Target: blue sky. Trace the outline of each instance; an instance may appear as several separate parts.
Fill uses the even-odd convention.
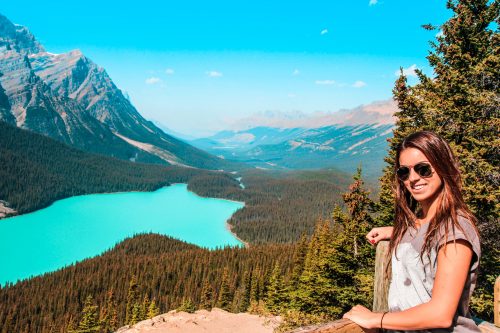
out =
[[[49,52],[64,53],[77,48],[107,71],[119,88],[126,92],[141,114],[180,132],[202,135],[231,126],[232,121],[256,113],[271,111],[311,113],[315,111],[330,112],[390,98],[397,69],[415,66],[432,75],[425,58],[429,50],[429,41],[435,38],[436,32],[425,31],[420,25],[428,23],[441,24],[450,16],[443,0],[403,1],[399,0],[303,1],[152,1],[91,1],[80,2],[56,1],[44,2],[27,0],[20,5],[18,1],[1,1],[0,12],[14,22],[27,26]]]

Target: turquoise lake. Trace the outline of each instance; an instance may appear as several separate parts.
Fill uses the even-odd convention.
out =
[[[84,195],[57,201],[47,208],[28,214],[0,220],[0,285],[59,269],[73,263],[102,253],[127,237],[140,233],[151,232],[171,236],[204,247],[212,249],[228,245],[233,246],[243,245],[227,228],[226,222],[234,212],[243,207],[243,203],[211,198],[202,198],[187,190],[187,184],[176,184],[171,186],[162,188],[154,192],[134,192]]]

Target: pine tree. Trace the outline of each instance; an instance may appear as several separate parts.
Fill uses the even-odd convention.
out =
[[[200,309],[204,309],[209,310],[212,308],[213,291],[212,287],[208,281],[206,280],[203,285],[201,292],[200,303]]]
[[[305,260],[304,269],[300,277],[299,284],[297,290],[290,295],[291,299],[291,306],[302,312],[314,314],[326,314],[333,319],[340,314],[340,310],[336,305],[335,296],[335,282],[330,273],[328,266],[328,260],[331,256],[332,233],[331,233],[329,220],[319,220],[310,241],[308,251]]]
[[[141,305],[139,314],[140,320],[144,320],[148,319],[147,316],[147,312],[149,307],[149,303],[150,303],[149,299],[146,294],[143,299],[143,301]]]
[[[153,299],[149,305],[147,313],[147,319],[150,319],[159,315],[160,311],[156,304],[156,300],[154,297]]]
[[[239,309],[239,312],[243,312],[247,311],[251,301],[251,274],[249,270],[245,270],[243,277],[243,288],[244,292],[242,294],[242,298],[241,305]]]
[[[243,312],[247,311],[250,304],[251,281],[249,271],[245,270],[242,276],[238,287],[235,292],[233,299],[232,312],[236,313]]]
[[[132,312],[135,306],[138,302],[138,287],[137,279],[135,275],[133,275],[130,281],[127,295],[126,314],[125,321],[127,324],[131,322],[132,314]]]
[[[335,206],[332,216],[334,223],[329,220],[319,221],[309,243],[307,254],[304,260],[302,273],[296,290],[291,289],[290,296],[291,300],[290,307],[309,314],[325,316],[331,318],[336,318],[357,303],[367,304],[371,299],[365,293],[371,290],[370,279],[373,269],[373,252],[364,238],[369,229],[374,225],[369,212],[373,205],[368,196],[369,192],[364,189],[360,167],[357,172],[353,177],[354,181],[350,187],[350,191],[342,195],[349,214],[344,213],[339,206]]]
[[[113,290],[109,290],[106,296],[105,305],[101,308],[100,321],[101,331],[107,333],[115,331],[117,328],[117,305],[114,299],[114,294]]]
[[[230,283],[229,275],[229,271],[226,267],[224,270],[218,298],[217,305],[220,308],[229,311],[231,308],[233,298],[231,292],[229,283]]]
[[[482,273],[479,277],[476,295],[492,295],[494,279],[500,274],[498,262],[500,258],[500,250],[496,244],[500,228],[499,214],[500,210],[500,173],[498,167],[500,160],[500,139],[498,133],[500,126],[500,109],[498,105],[500,89],[500,36],[498,30],[500,5],[499,1],[477,0],[449,0],[446,7],[452,11],[452,17],[440,27],[441,32],[436,41],[431,43],[432,50],[427,58],[434,71],[434,77],[430,78],[418,71],[419,82],[414,86],[407,86],[405,77],[401,76],[396,83],[394,94],[401,111],[397,114],[398,120],[391,143],[389,156],[386,160],[389,165],[384,171],[381,185],[382,189],[379,206],[381,212],[379,222],[386,225],[392,222],[391,211],[394,205],[389,188],[393,176],[394,154],[396,146],[400,140],[411,132],[421,129],[434,131],[446,139],[458,157],[463,178],[463,191],[466,202],[478,219],[482,241],[483,255],[481,264]],[[476,296],[472,303],[483,318],[492,318],[492,303],[486,298]],[[431,25],[424,25],[425,29],[436,29]]]
[[[289,290],[295,290],[298,286],[300,278],[304,269],[304,266],[307,253],[309,238],[304,234],[303,234],[297,244],[296,251],[294,255],[293,268],[292,274],[289,285]]]
[[[179,308],[177,308],[178,311],[182,311],[190,313],[194,313],[196,310],[196,308],[192,300],[188,297],[189,298],[184,298]]]
[[[270,312],[274,314],[278,314],[288,301],[287,296],[286,289],[284,284],[283,277],[279,263],[276,263],[274,267],[273,271],[270,277],[266,295],[265,303]]]
[[[262,285],[260,275],[260,269],[258,268],[254,268],[251,275],[251,281],[250,298],[250,302],[258,302],[261,298]]]
[[[362,172],[361,167],[358,167],[357,172],[353,177],[354,182],[350,185],[349,189],[350,191],[344,194],[343,198],[349,213],[348,223],[344,223],[344,231],[352,240],[353,255],[358,261],[373,258],[373,252],[366,241],[365,236],[373,226],[373,221],[368,211],[373,209],[373,203],[369,197],[369,192],[363,188],[364,184],[361,175]],[[365,268],[372,268],[373,261],[369,261],[364,264]]]
[[[136,302],[133,306],[131,311],[130,318],[128,323],[129,325],[133,325],[137,323],[142,320],[141,313],[141,307],[142,307],[140,303]]]
[[[82,311],[82,318],[79,323],[77,333],[86,333],[99,332],[100,328],[98,321],[98,306],[94,305],[93,296],[89,295],[84,303],[84,307]]]

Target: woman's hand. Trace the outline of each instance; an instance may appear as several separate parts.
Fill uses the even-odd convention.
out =
[[[380,320],[382,316],[382,313],[375,313],[371,311],[365,307],[361,305],[356,305],[348,312],[343,315],[343,318],[348,319],[354,322],[360,326],[364,328],[371,329],[379,328],[380,324]]]
[[[366,237],[370,243],[374,245],[378,243],[378,242],[382,240],[389,239],[392,237],[393,227],[391,226],[387,226],[389,227],[381,227],[373,228],[366,236]]]

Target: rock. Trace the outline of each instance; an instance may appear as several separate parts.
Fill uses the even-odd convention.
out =
[[[266,317],[244,313],[230,313],[220,309],[215,308],[211,311],[201,310],[191,313],[172,311],[138,323],[132,326],[125,326],[119,329],[116,333],[144,333],[148,332],[155,333],[178,333],[182,332],[199,333],[231,333],[235,332],[244,333],[272,333],[275,328],[281,323],[281,317]]]

